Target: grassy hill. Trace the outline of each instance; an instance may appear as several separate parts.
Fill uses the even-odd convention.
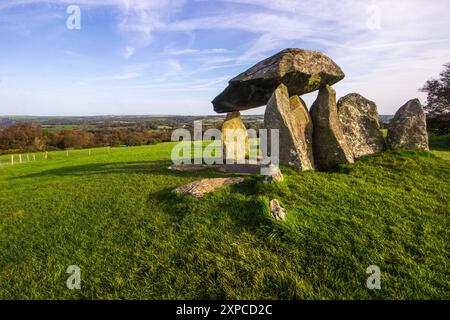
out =
[[[198,299],[202,298],[253,299],[450,299],[448,273],[449,268],[450,152],[444,142],[435,140],[441,151],[429,152],[394,151],[366,157],[333,173],[299,172],[284,167],[285,181],[277,185],[263,185],[260,177],[248,177],[243,184],[213,193],[200,200],[178,197],[171,193],[174,188],[199,178],[221,176],[218,172],[173,172],[169,170],[171,143],[145,147],[101,149],[71,151],[68,158],[63,151],[50,153],[47,161],[40,154],[37,161],[10,166],[8,157],[0,157],[0,299]],[[82,290],[71,291],[66,288],[66,268],[71,265],[79,265],[82,273]],[[378,265],[381,269],[382,290],[372,292],[366,288],[366,270],[369,265]],[[275,196],[287,210],[288,219],[285,223],[271,220],[267,203]]]

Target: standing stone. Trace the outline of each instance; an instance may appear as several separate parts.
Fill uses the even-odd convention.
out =
[[[229,86],[220,94],[213,101],[214,110],[218,113],[222,113],[236,111],[240,111],[266,105],[272,94],[280,84],[286,85],[291,95],[301,95],[315,91],[325,84],[331,85],[336,83],[343,79],[345,75],[339,66],[331,59],[322,53],[318,52],[293,48],[289,48],[284,50],[273,56],[258,63],[246,71],[229,81]]]
[[[279,167],[272,164],[267,168],[265,168],[265,175],[263,181],[266,184],[281,182],[284,180],[284,177]]]
[[[352,152],[355,159],[367,155],[382,152],[385,148],[385,142],[381,130],[379,122],[379,117],[376,104],[373,102],[356,93],[352,93],[345,96],[340,99],[337,106],[340,123],[347,143]]]
[[[332,169],[340,164],[350,163],[354,162],[353,156],[351,150],[348,146],[341,128],[338,116],[336,102],[336,91],[330,86],[326,85],[321,88],[318,96],[311,109],[311,117],[314,125],[313,140],[313,150],[316,167],[322,170]]]
[[[418,99],[414,99],[407,102],[404,106],[399,109],[394,117],[389,124],[387,141],[389,149],[399,149],[422,150],[429,150],[426,119],[426,115],[420,102]]]
[[[281,84],[275,91],[268,103],[265,114],[264,121],[264,127],[269,130],[274,129],[279,129],[279,148],[280,164],[285,165],[304,170],[309,170],[314,169],[314,165],[312,143],[313,125],[305,104],[301,98],[297,96],[289,97],[288,89],[285,85]]]
[[[222,140],[223,142],[225,159],[233,160],[234,162],[238,162],[240,163],[245,162],[246,155],[249,149],[249,143],[247,131],[245,126],[242,120],[239,112],[232,112],[228,113],[222,127]]]

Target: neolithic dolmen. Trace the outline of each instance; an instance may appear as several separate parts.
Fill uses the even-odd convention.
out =
[[[235,128],[241,130],[245,127],[238,112],[266,105],[264,120],[264,128],[270,130],[279,129],[279,163],[303,170],[319,169],[324,170],[332,169],[340,164],[351,163],[357,158],[385,150],[386,145],[381,131],[376,104],[356,93],[347,95],[336,102],[336,94],[332,86],[346,77],[340,67],[323,53],[299,49],[287,49],[257,64],[231,80],[227,88],[212,101],[216,113],[229,113],[222,129]],[[392,122],[389,132],[388,143],[390,147],[428,149],[423,109],[418,101],[413,100],[401,109]],[[300,95],[319,90],[318,98],[312,105],[310,112]],[[243,158],[242,154],[228,154],[227,157]],[[271,142],[269,138],[269,150]]]

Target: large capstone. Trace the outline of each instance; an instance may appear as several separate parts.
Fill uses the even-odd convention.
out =
[[[313,125],[306,106],[302,99],[297,96],[289,97],[289,93],[287,87],[281,84],[274,92],[267,106],[264,118],[264,126],[268,130],[268,137],[271,137],[270,130],[279,129],[279,156],[280,164],[285,165],[304,170],[309,170],[314,169],[314,164],[312,146]],[[272,148],[273,142],[269,140],[269,151]]]
[[[339,66],[323,53],[299,49],[287,49],[267,59],[260,62],[246,71],[231,80],[228,87],[218,96],[213,101],[214,110],[219,113],[229,112],[249,109],[266,105],[276,88],[283,83],[288,89],[290,95],[301,95],[315,91],[324,85],[332,85],[343,79],[345,75]]]
[[[233,112],[228,114],[222,126],[222,140],[223,142],[225,159],[229,160],[230,162],[237,163],[241,163],[245,162],[246,155],[248,154],[249,146],[249,141],[248,136],[245,125],[242,120],[239,112]]]
[[[394,117],[389,124],[388,131],[387,144],[390,149],[399,149],[422,150],[429,150],[426,117],[423,107],[418,99],[414,99],[407,102],[404,106],[399,109]]]
[[[352,152],[355,159],[366,155],[382,152],[385,148],[385,143],[383,135],[380,128],[379,117],[376,104],[373,102],[356,93],[351,93],[339,99],[337,107],[338,109],[338,114],[344,136],[347,143]]]
[[[353,154],[348,146],[341,128],[338,117],[336,101],[336,93],[332,87],[326,85],[321,88],[318,96],[311,109],[311,116],[314,128],[313,137],[313,149],[315,165],[318,169],[325,170],[332,169],[336,167],[340,164],[350,163],[354,162]]]

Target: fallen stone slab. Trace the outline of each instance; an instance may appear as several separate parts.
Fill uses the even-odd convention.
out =
[[[283,83],[288,89],[290,95],[301,95],[318,90],[322,86],[327,84],[331,85],[336,83],[343,79],[345,75],[339,66],[327,56],[319,52],[293,48],[286,49],[275,55],[258,63],[246,71],[229,81],[229,86],[212,101],[214,109],[217,113],[222,113],[245,110],[266,105],[276,88]]]
[[[260,174],[261,170],[261,163],[253,164],[246,162],[248,163],[242,164],[210,164],[212,165],[206,164],[185,164],[173,165],[168,168],[170,170],[184,172],[192,172],[206,170],[210,169],[217,170],[224,173],[240,175],[244,176],[249,175],[255,175]]]
[[[255,175],[260,174],[261,170],[261,165],[259,164],[253,164],[247,163],[245,164],[229,164],[219,165],[218,167],[219,171],[230,174],[243,175]]]
[[[174,164],[167,168],[170,170],[183,172],[198,171],[206,170],[211,168],[212,166],[213,165],[201,164]]]
[[[174,191],[176,194],[185,196],[188,195],[192,196],[196,198],[200,198],[207,194],[223,188],[227,186],[238,184],[243,182],[245,178],[239,177],[233,177],[231,178],[219,178],[205,179],[199,180],[177,188]]]

